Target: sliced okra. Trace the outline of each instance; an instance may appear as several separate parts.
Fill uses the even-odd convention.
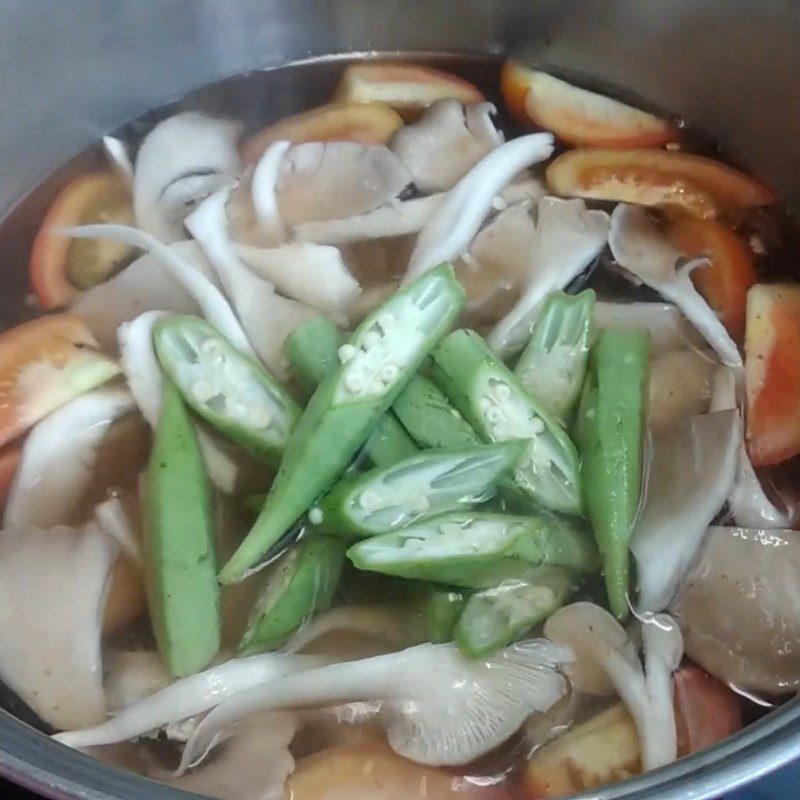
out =
[[[581,490],[578,452],[566,432],[555,418],[528,395],[516,376],[493,354],[483,339],[473,331],[459,330],[447,336],[433,352],[433,377],[456,407],[486,441],[506,441],[514,439],[528,439],[529,443],[514,472],[514,485],[541,506],[564,513],[577,514],[581,512]]]
[[[454,452],[428,450],[386,468],[371,471],[339,482],[318,504],[321,521],[318,528],[325,532],[351,537],[365,537],[389,532],[443,512],[468,508],[490,500],[495,494],[497,481],[514,467],[525,447],[525,442],[511,442],[498,445],[480,445]]]
[[[365,319],[339,351],[340,366],[327,376],[314,394],[294,430],[264,507],[253,528],[221,572],[220,579],[223,583],[239,582],[247,572],[344,471],[369,435],[381,415],[385,413],[428,353],[449,328],[463,306],[465,295],[449,264],[441,264],[395,294]]]
[[[573,296],[560,292],[553,293],[546,301],[533,329],[532,336],[513,370],[523,386],[542,408],[548,411],[566,425],[570,422],[581,391],[586,373],[591,340],[595,294],[591,289]]]
[[[562,567],[579,572],[591,571],[597,564],[597,552],[581,520],[560,517],[544,512],[520,516],[474,512],[456,512],[439,516],[394,532],[365,539],[352,546],[346,554],[358,569],[406,578],[424,580],[468,588],[488,588],[510,578],[517,578],[530,571],[531,567],[545,564]]]
[[[177,386],[188,405],[209,424],[255,457],[274,465],[278,464],[294,427],[302,411],[283,387],[257,362],[239,351],[205,321],[195,316],[169,316],[155,325],[154,344],[161,365]]]

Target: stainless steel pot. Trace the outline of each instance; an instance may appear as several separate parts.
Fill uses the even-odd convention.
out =
[[[791,197],[800,196],[800,96],[795,85],[800,72],[800,5],[792,0],[670,0],[402,0],[116,0],[5,0],[0,28],[0,215],[52,169],[108,130],[199,85],[252,68],[340,53],[407,50],[512,53],[528,60],[579,72],[630,90],[692,120],[718,138],[726,152]],[[800,754],[800,704],[795,700],[714,749],[635,780],[587,795],[596,800],[615,798],[677,800],[710,798],[756,778]],[[52,798],[163,800],[188,795],[114,769],[56,744],[4,711],[0,711],[0,773]],[[1,308],[22,304],[23,281],[4,267]]]

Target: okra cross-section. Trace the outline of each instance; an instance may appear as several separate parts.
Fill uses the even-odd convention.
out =
[[[161,365],[175,383],[189,406],[212,426],[257,458],[277,466],[294,427],[302,411],[283,387],[259,363],[240,352],[204,320],[191,316],[171,316],[155,325],[154,344]]]
[[[362,540],[349,549],[347,555],[358,569],[406,578],[425,580],[469,588],[488,588],[510,578],[519,578],[535,566],[546,564],[563,567],[576,572],[589,572],[597,566],[596,550],[582,522],[577,519],[560,517],[544,512],[521,516],[473,512],[456,512],[439,516],[394,532]]]
[[[409,525],[417,520],[453,510],[468,508],[491,499],[494,495],[498,479],[510,471],[518,460],[525,446],[524,442],[511,442],[504,444],[479,446],[455,452],[426,451],[384,469],[375,470],[341,481],[318,503],[319,528],[323,531],[346,536],[363,537],[384,533]]]
[[[385,413],[432,348],[447,331],[463,306],[465,295],[449,264],[442,264],[396,293],[365,319],[339,351],[340,366],[324,379],[311,399],[293,432],[262,512],[250,532],[219,575],[223,583],[239,582],[311,505],[344,471],[366,439],[381,415]]]
[[[570,438],[555,418],[528,395],[516,376],[496,357],[478,334],[468,330],[458,330],[447,336],[433,352],[432,375],[456,407],[486,441],[497,442],[526,438],[529,443],[514,472],[514,482],[517,488],[541,506],[564,513],[579,514],[582,509],[578,453]]]

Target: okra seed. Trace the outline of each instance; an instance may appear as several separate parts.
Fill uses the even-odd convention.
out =
[[[532,419],[530,424],[532,433],[537,434],[544,432],[545,428],[544,421],[540,418],[536,417]]]
[[[511,389],[507,384],[502,382],[498,382],[494,389],[494,395],[496,399],[500,402],[504,402],[510,399],[511,395]]]
[[[213,386],[208,381],[202,380],[196,380],[191,388],[192,395],[197,402],[202,403],[208,402],[216,393]]]
[[[220,364],[224,357],[221,345],[215,339],[206,339],[201,345],[200,350],[201,356],[204,356],[207,362],[213,364]]]
[[[380,334],[374,330],[370,330],[364,335],[363,340],[365,349],[370,348],[377,344],[381,338]]]
[[[323,512],[321,508],[315,506],[310,509],[308,513],[308,519],[310,523],[314,525],[318,525],[322,523],[323,519]]]
[[[342,364],[349,362],[357,353],[357,348],[350,344],[344,344],[339,348],[338,353],[339,358]]]
[[[361,393],[364,389],[364,381],[361,375],[352,372],[345,376],[344,384],[346,389],[350,392],[356,394]]]
[[[394,315],[389,312],[385,311],[380,313],[377,317],[377,321],[381,328],[386,331],[392,326],[395,321]]]
[[[396,380],[399,374],[399,368],[393,364],[387,364],[381,369],[380,376],[383,381],[388,384]]]
[[[361,507],[368,511],[373,511],[377,509],[381,506],[381,498],[379,494],[373,490],[366,490],[359,496],[359,503]]]
[[[250,409],[249,416],[249,420],[253,427],[260,428],[268,428],[272,420],[272,416],[269,410],[263,406],[255,406]]]
[[[492,406],[485,411],[485,417],[488,423],[496,425],[504,420],[504,416],[500,409],[494,406]]]

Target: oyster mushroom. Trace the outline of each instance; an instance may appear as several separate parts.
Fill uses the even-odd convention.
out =
[[[4,518],[4,527],[33,527],[46,528],[69,522],[93,480],[96,451],[114,421],[135,409],[135,404],[130,392],[122,389],[100,389],[81,396],[67,403],[37,425],[24,443],[21,460],[7,502]]]
[[[288,228],[303,222],[344,218],[368,212],[398,197],[412,179],[410,173],[397,157],[385,145],[364,145],[354,142],[311,142],[293,145],[283,158],[277,184],[278,207],[282,221]]]
[[[553,152],[553,137],[549,134],[540,133],[526,135],[510,141],[494,149],[464,176],[436,209],[420,233],[403,281],[407,283],[444,261],[452,261],[465,252],[492,207],[495,196],[523,170],[548,158]]]
[[[674,761],[677,756],[677,735],[673,707],[673,674],[680,662],[683,652],[683,643],[677,623],[666,614],[651,615],[642,620],[643,666],[624,629],[609,612],[591,603],[579,602],[558,610],[545,624],[544,634],[553,642],[572,648],[576,659],[566,668],[576,689],[595,694],[607,694],[613,688],[634,718],[641,743],[643,770],[651,770]]]
[[[650,463],[645,497],[631,540],[631,550],[636,560],[640,594],[638,604],[641,610],[653,612],[666,608],[699,547],[707,527],[723,506],[734,484],[742,435],[741,421],[735,411],[730,410],[689,417],[679,427],[652,438]]]
[[[198,112],[186,112],[171,117],[158,124],[143,140],[136,159],[133,182],[133,199],[135,218],[139,228],[167,243],[185,239],[182,227],[183,220],[196,203],[223,186],[231,185],[241,168],[237,147],[240,125],[234,122],[212,118]]]
[[[741,367],[743,362],[737,347],[722,323],[693,285],[690,276],[691,270],[706,263],[706,259],[698,259],[681,264],[683,254],[661,233],[643,208],[622,203],[613,210],[608,242],[613,256],[619,266],[637,280],[655,290],[668,300],[675,303],[703,336],[725,364],[735,367]]]
[[[440,192],[451,188],[488,153],[503,142],[503,137],[490,119],[497,112],[493,104],[484,102],[465,105],[454,99],[443,99],[435,102],[415,122],[397,129],[390,143],[390,147],[410,172],[417,188],[424,193]]]
[[[561,649],[539,639],[511,646],[485,660],[468,660],[452,645],[422,645],[388,655],[331,665],[262,684],[241,692],[218,706],[201,722],[184,750],[181,768],[185,768],[208,750],[221,730],[245,716],[270,710],[335,704],[354,700],[383,699],[381,715],[392,750],[412,760],[427,765],[455,765],[469,762],[506,741],[532,713],[546,711],[566,694],[566,682],[557,669],[567,654]]]
[[[269,244],[279,244],[286,240],[286,230],[279,209],[277,189],[279,177],[283,160],[292,145],[291,141],[281,140],[269,145],[255,167],[251,181],[251,192],[256,221],[261,237]]]
[[[103,691],[100,643],[106,586],[117,552],[116,542],[92,525],[83,530],[61,527],[40,530],[26,527],[6,528],[0,536],[0,637],[3,643],[0,653],[0,677],[43,721],[57,729],[68,730],[95,724],[106,718],[106,705]]]
[[[711,526],[707,531],[700,550],[671,605],[671,611],[680,622],[689,656],[724,683],[745,692],[775,694],[795,692],[800,688],[800,594],[797,577],[800,572],[800,536],[793,530],[766,530]]]

